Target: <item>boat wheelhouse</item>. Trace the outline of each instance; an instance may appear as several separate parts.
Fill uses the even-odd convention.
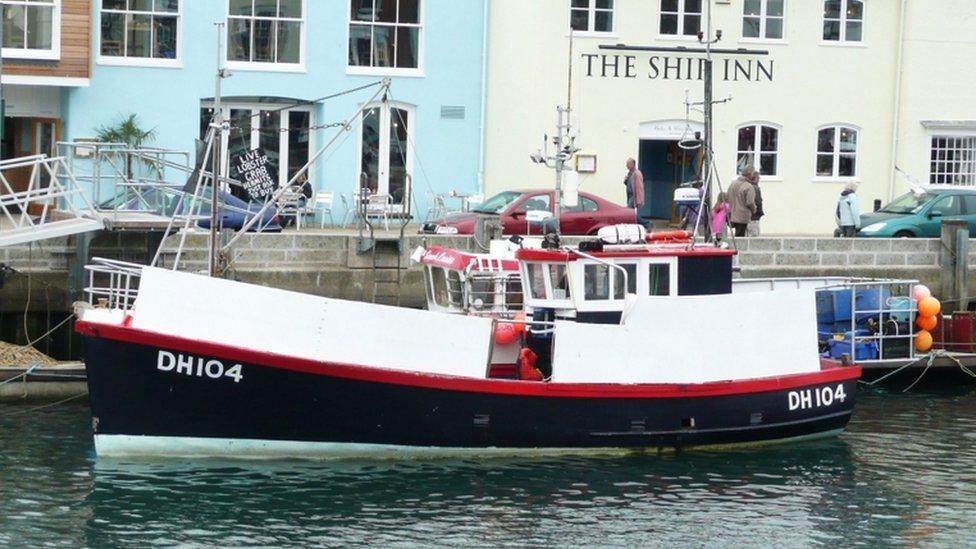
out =
[[[523,293],[518,263],[512,251],[506,248],[502,252],[497,245],[494,253],[474,254],[438,246],[417,249],[412,259],[422,265],[424,272],[424,285],[428,310],[447,313],[485,315],[508,319],[521,311],[523,306]]]

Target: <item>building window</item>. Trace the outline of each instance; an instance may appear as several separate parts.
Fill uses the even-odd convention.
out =
[[[575,31],[597,33],[613,33],[613,8],[614,0],[571,0],[570,19],[571,29]]]
[[[972,186],[976,186],[976,135],[968,136],[932,136],[931,143],[930,184],[942,184]]]
[[[758,124],[740,127],[738,131],[737,160],[737,172],[741,173],[746,166],[753,166],[764,176],[778,176],[778,139],[779,129],[772,126]]]
[[[349,30],[348,63],[350,67],[365,67],[411,69],[420,69],[421,26],[421,0],[351,0]]]
[[[744,4],[743,27],[742,37],[746,38],[780,40],[784,37],[785,0],[745,0]]]
[[[3,36],[2,55],[11,58],[60,59],[60,23],[61,0],[2,0]]]
[[[830,42],[861,42],[863,33],[863,21],[864,2],[860,0],[824,0],[823,30],[823,40]]]
[[[100,53],[102,58],[177,60],[179,52],[179,0],[100,0]]]
[[[230,130],[223,146],[222,171],[232,178],[238,178],[236,168],[229,158],[261,147],[268,159],[268,171],[281,185],[290,180],[309,161],[312,118],[312,111],[306,107],[296,107],[283,110],[273,104],[265,105],[231,104],[224,103],[222,119],[230,122]],[[204,140],[214,113],[213,105],[205,103],[200,112],[200,138]]]
[[[696,36],[701,29],[702,13],[702,0],[661,0],[660,29],[660,34],[665,35],[688,36]]]
[[[300,65],[303,61],[304,19],[304,0],[229,0],[229,8],[227,26],[227,58],[229,62],[289,65]]]
[[[362,125],[360,135],[360,180],[371,192],[390,196],[392,204],[401,204],[407,209],[408,174],[412,164],[412,155],[413,113],[408,107],[385,103],[364,109],[362,116]]]
[[[857,173],[857,150],[858,130],[851,127],[837,126],[819,129],[818,134],[816,173],[817,177],[832,178],[854,178]]]

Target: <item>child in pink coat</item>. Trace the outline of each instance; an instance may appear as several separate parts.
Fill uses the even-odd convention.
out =
[[[717,244],[725,236],[726,232],[728,214],[731,208],[725,192],[718,193],[718,196],[715,205],[712,210],[711,223],[711,230]]]

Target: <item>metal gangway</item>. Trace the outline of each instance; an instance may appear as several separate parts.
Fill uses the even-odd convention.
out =
[[[100,230],[104,228],[104,220],[91,201],[62,156],[33,155],[0,161],[0,248],[10,246]],[[26,185],[26,190],[14,190]]]

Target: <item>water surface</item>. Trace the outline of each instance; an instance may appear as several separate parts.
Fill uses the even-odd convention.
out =
[[[75,402],[38,410],[35,405],[0,404],[0,545],[54,546],[167,545],[214,545],[539,546],[703,546],[918,545],[956,547],[976,545],[976,391],[963,390],[911,394],[862,392],[849,432],[835,439],[784,446],[721,452],[696,452],[651,456],[407,462],[329,462],[201,460],[95,460],[87,405]]]

